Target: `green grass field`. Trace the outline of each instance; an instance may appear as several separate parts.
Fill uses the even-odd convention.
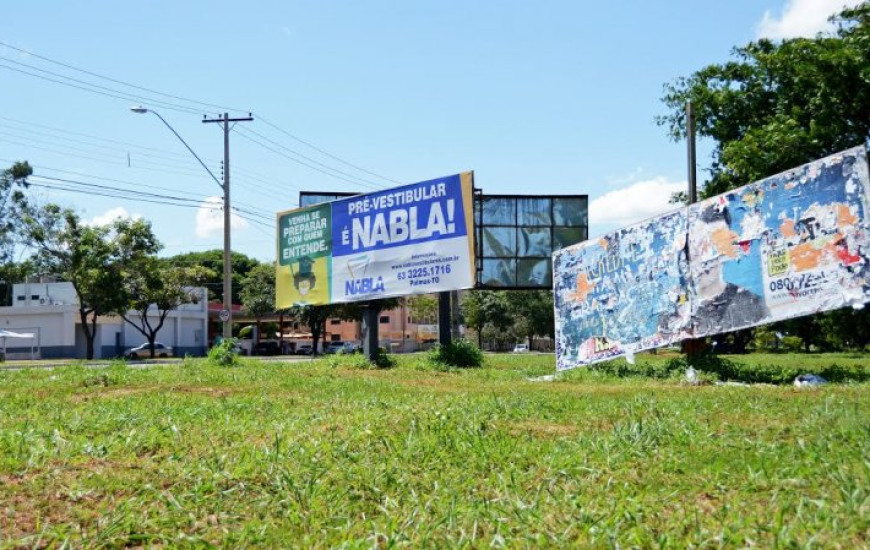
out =
[[[684,386],[674,379],[618,378],[602,372],[576,371],[554,382],[531,382],[526,378],[553,372],[553,356],[488,356],[485,368],[458,372],[419,371],[412,358],[401,358],[399,368],[383,371],[331,367],[324,361],[282,364],[250,361],[236,368],[217,368],[200,361],[138,370],[119,365],[97,370],[80,367],[0,372],[0,547],[163,546],[409,548],[432,547],[824,547],[870,547],[870,384],[836,384],[806,391],[787,386]],[[837,363],[870,372],[868,358],[845,356],[800,357],[810,367]],[[664,362],[666,355],[643,359]]]

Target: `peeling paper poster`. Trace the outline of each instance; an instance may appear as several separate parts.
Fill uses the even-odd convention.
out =
[[[562,370],[668,344],[687,337],[685,329],[689,324],[690,309],[686,290],[688,270],[685,241],[687,228],[686,210],[682,210],[559,251],[554,254],[554,296],[556,312],[557,368]]]
[[[865,147],[860,146],[805,165],[656,218],[556,252],[553,261],[558,370],[562,370],[617,357],[695,337],[702,337],[847,306],[859,307],[870,300],[870,184]]]
[[[865,147],[861,146],[814,162],[695,204],[689,207],[689,250],[691,277],[693,282],[692,311],[694,336],[701,337],[870,301],[868,218],[867,214],[869,182]]]

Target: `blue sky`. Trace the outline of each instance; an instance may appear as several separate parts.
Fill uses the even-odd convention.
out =
[[[24,159],[36,166],[35,184],[108,192],[82,183],[128,188],[187,199],[185,208],[34,187],[41,198],[77,208],[86,219],[100,221],[119,213],[150,219],[168,254],[222,247],[220,214],[198,205],[221,190],[155,116],[132,114],[128,108],[140,102],[159,111],[219,176],[223,137],[216,126],[201,124],[201,117],[222,109],[187,100],[235,108],[234,116],[253,111],[255,119],[232,132],[232,196],[244,217],[233,222],[233,249],[263,260],[274,260],[274,212],[295,207],[299,190],[361,191],[474,170],[477,185],[488,193],[588,193],[593,235],[665,211],[670,192],[685,187],[685,143],[672,143],[653,118],[666,112],[660,100],[663,84],[709,64],[726,60],[732,47],[762,36],[779,38],[824,31],[826,15],[835,12],[844,0],[740,0],[702,3],[685,1],[604,3],[491,1],[245,2],[144,2],[137,5],[105,1],[77,3],[34,1],[6,5],[0,41],[28,53],[0,45],[0,166]],[[5,66],[84,87],[72,77],[122,99],[84,91],[13,71]],[[59,66],[39,56],[172,96],[162,96]],[[709,145],[700,144],[701,168],[708,163]]]

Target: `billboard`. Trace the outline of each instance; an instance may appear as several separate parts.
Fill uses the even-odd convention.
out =
[[[582,195],[525,196],[520,195],[480,195],[475,202],[475,212],[478,268],[478,288],[509,289],[552,289],[552,255],[554,251],[585,240],[588,236],[588,196]]]
[[[688,266],[685,243],[687,219],[685,210],[680,210],[559,251],[554,254],[554,291],[557,369],[562,370],[672,343],[686,337],[689,324],[690,307],[687,288]]]
[[[866,149],[862,146],[802,166],[689,206],[689,249],[691,276],[693,283],[693,333],[697,338],[870,301],[870,227],[866,210],[870,201]]]
[[[870,178],[865,147],[860,146],[802,166],[653,219],[554,253],[554,284],[558,369],[566,369],[696,337],[703,337],[851,305],[859,307],[870,300]]]
[[[297,305],[323,305],[474,287],[475,274],[472,205],[473,173],[468,172],[456,175],[279,213],[277,228],[277,254],[276,307],[281,309]]]

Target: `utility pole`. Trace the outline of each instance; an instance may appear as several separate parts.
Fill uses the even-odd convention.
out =
[[[690,204],[697,202],[696,162],[695,116],[692,103],[689,100],[686,104],[687,144],[688,174],[688,190],[689,194],[688,199]]]
[[[230,122],[235,122],[253,121],[250,112],[248,117],[234,118],[229,118],[228,113],[224,113],[222,117],[209,119],[204,115],[202,123],[223,123],[224,139],[223,193],[224,239],[223,305],[225,309],[220,313],[223,321],[223,339],[232,338],[232,293],[231,248],[230,225],[231,221],[230,198],[230,167],[229,140]]]

